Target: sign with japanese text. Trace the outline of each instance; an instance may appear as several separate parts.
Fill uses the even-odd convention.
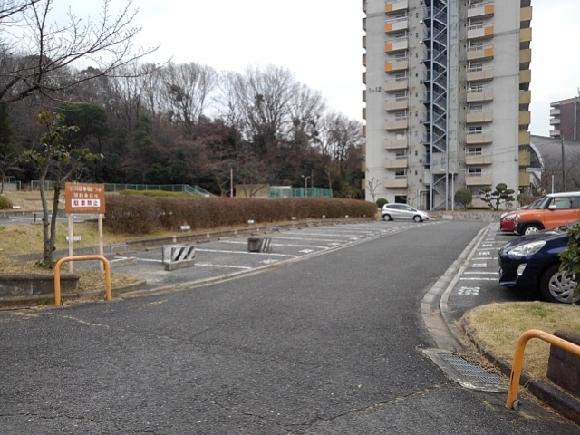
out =
[[[79,183],[67,182],[65,185],[65,212],[68,214],[105,214],[105,189],[103,184],[97,184]]]

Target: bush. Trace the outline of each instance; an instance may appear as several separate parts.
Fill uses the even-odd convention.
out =
[[[211,198],[195,200],[172,198],[151,198],[134,195],[126,196],[108,195],[105,225],[113,232],[131,234],[147,234],[159,229],[176,230],[182,225],[187,224],[193,229],[199,229],[228,226],[245,225],[250,218],[260,223],[287,221],[292,219],[321,218],[325,218],[364,217],[374,218],[376,211],[375,204],[361,200],[316,198],[266,199],[251,198],[247,199]]]
[[[388,200],[385,198],[379,198],[376,200],[376,204],[378,208],[382,208],[385,204],[388,204]]]
[[[466,189],[459,189],[455,194],[455,202],[461,205],[466,209],[471,205],[472,199],[472,193],[470,190]]]
[[[12,209],[13,205],[13,203],[7,198],[3,196],[0,196],[0,209]]]
[[[580,223],[577,223],[568,229],[568,242],[567,249],[560,254],[561,263],[560,270],[570,272],[575,274],[575,280],[577,284],[575,291],[575,295],[580,296]]]

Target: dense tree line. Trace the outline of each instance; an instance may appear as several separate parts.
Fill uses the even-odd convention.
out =
[[[116,14],[111,13],[108,0],[103,2],[103,19],[95,26],[71,16],[69,22],[56,28],[49,24],[52,0],[0,1],[0,25],[5,27],[13,23],[27,23],[19,31],[30,34],[31,46],[0,36],[0,176],[4,173],[25,181],[39,177],[34,167],[21,158],[27,150],[37,146],[43,131],[37,120],[38,113],[47,110],[62,113],[65,125],[79,127],[71,130],[68,139],[73,146],[104,157],[87,162],[77,176],[86,181],[159,184],[197,184],[217,194],[226,194],[229,190],[230,172],[232,168],[236,183],[304,186],[304,176],[310,176],[308,186],[332,188],[337,196],[358,197],[362,195],[363,138],[360,124],[327,109],[322,96],[295,79],[287,69],[279,67],[248,68],[244,73],[218,72],[211,67],[194,63],[154,65],[138,62],[148,50],[129,53],[129,43],[138,30],[130,26],[133,15],[129,5]],[[77,68],[78,53],[84,53],[85,64],[92,63],[91,67]]]

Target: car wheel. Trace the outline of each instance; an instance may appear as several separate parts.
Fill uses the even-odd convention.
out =
[[[522,233],[524,235],[535,233],[541,230],[541,229],[538,225],[534,224],[531,224],[527,225],[523,228]]]
[[[576,285],[573,274],[561,272],[558,266],[552,266],[547,269],[542,278],[540,284],[540,291],[544,299],[550,302],[568,303],[572,303],[572,301]]]
[[[413,218],[413,221],[418,222],[422,222],[423,220],[419,215],[415,215]]]
[[[386,214],[384,215],[383,216],[383,220],[391,221],[394,219],[390,216],[392,215]]]

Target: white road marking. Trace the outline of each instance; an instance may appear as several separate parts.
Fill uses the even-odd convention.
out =
[[[321,242],[332,242],[336,243],[336,239],[328,239],[313,237],[289,237],[279,236],[275,236],[271,238],[273,239],[294,240],[303,240]],[[345,239],[345,243],[348,243],[347,239],[346,241]]]
[[[278,262],[278,260],[272,259],[265,259],[267,260],[263,260],[261,263],[268,265],[271,264]]]
[[[280,247],[298,247],[307,248],[324,249],[328,249],[328,246],[314,245],[307,245],[285,244],[280,244],[272,243],[271,246]],[[221,241],[218,242],[222,243],[235,244],[240,244],[245,245],[248,243],[244,241],[241,241],[219,240]]]
[[[497,272],[464,272],[463,275],[496,275],[497,277]]]
[[[470,266],[472,267],[477,268],[485,268],[487,267],[487,263],[474,263]]]
[[[476,257],[471,259],[473,260],[471,261],[481,261],[496,260],[499,258],[497,257]]]
[[[497,278],[478,277],[460,277],[459,280],[464,281],[497,281]]]
[[[134,257],[139,261],[149,262],[162,263],[162,260],[157,259],[153,259],[138,257]]]
[[[320,237],[328,237],[341,238],[345,238],[354,237],[358,239],[359,236],[358,236],[354,234],[345,234],[335,235],[327,233],[320,233],[298,232],[294,232],[288,231],[290,232],[285,232],[282,234],[297,235],[311,236]]]
[[[208,267],[227,268],[231,268],[242,269],[247,270],[254,269],[253,267],[245,266],[224,265],[215,264],[199,263],[195,263],[194,266],[203,267]]]
[[[316,251],[312,249],[302,249],[304,250],[300,250],[299,253],[308,254]]]
[[[458,295],[465,296],[478,296],[480,291],[480,287],[467,287],[463,286],[458,289]]]
[[[214,249],[196,249],[197,252],[223,253],[228,254],[233,254],[256,255],[268,256],[283,257],[297,257],[294,255],[283,254],[273,253],[260,253],[241,251],[233,251]]]

